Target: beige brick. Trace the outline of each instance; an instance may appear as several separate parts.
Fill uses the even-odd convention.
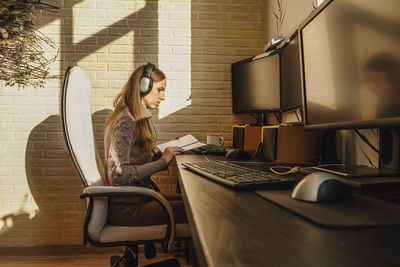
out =
[[[64,8],[73,8],[71,7],[78,8],[76,7],[83,8],[95,8],[95,3],[94,1],[90,1],[74,0],[66,0],[68,1],[63,1],[64,3]]]
[[[43,98],[39,97],[25,96],[13,96],[11,102],[11,104],[20,105],[25,105],[28,103],[32,105],[37,104],[43,104]]]
[[[130,71],[132,70],[132,66],[130,64],[122,63],[108,63],[107,66],[107,70],[114,71]]]
[[[128,26],[139,28],[158,28],[158,20],[154,19],[140,19],[142,20],[136,19],[129,19],[128,22]]]
[[[143,54],[169,54],[174,53],[172,47],[165,47],[145,46],[140,48],[140,53]],[[161,68],[164,70],[165,70],[165,68]]]
[[[125,85],[126,81],[124,80],[110,80],[109,83],[109,88],[114,88],[114,89],[118,88],[118,92],[115,92],[115,96],[116,96],[120,89],[121,87],[121,90],[124,85]]]
[[[103,71],[107,70],[107,64],[103,63],[104,64],[98,63],[94,64],[91,62],[78,62],[78,64],[77,65],[86,71]]]
[[[128,62],[129,58],[129,56],[128,55],[120,54],[107,55],[107,54],[96,55],[98,61],[103,62]]]
[[[191,13],[187,11],[169,11],[169,19],[176,20],[188,20],[188,22],[191,18]]]
[[[125,1],[96,1],[96,8],[99,9],[120,9],[124,10],[128,8],[128,3]]]
[[[3,114],[16,114],[27,113],[31,112],[31,106],[21,105],[10,105],[8,106],[0,106],[0,112]]]
[[[78,35],[80,40],[85,38],[86,36],[89,38],[94,38],[90,35],[87,34],[92,33],[92,32],[96,34],[96,36],[106,36],[108,35],[108,31],[103,29],[102,27],[90,26],[85,26],[87,27],[82,27],[74,28],[73,32],[75,37],[76,36]],[[87,39],[83,42],[79,42],[82,43],[88,43]]]
[[[193,6],[193,4],[189,3],[187,1],[185,2],[181,2],[183,3],[177,2],[160,2],[159,4],[160,8],[158,9],[163,10],[172,10],[185,11],[190,10],[191,6]]]
[[[0,192],[13,192],[13,186],[11,185],[1,185],[0,183]]]
[[[124,45],[112,45],[108,47],[108,52],[111,53],[121,54],[122,53],[127,53],[125,54],[131,53],[132,49],[132,47]]]
[[[93,89],[100,88],[108,88],[108,84],[109,84],[108,80],[93,80],[92,82],[91,80],[92,87]],[[93,100],[92,99],[92,104],[94,104],[93,101],[98,101],[100,99],[95,99]]]
[[[199,16],[200,20],[217,21],[227,21],[228,19],[228,18],[227,14],[223,13],[209,12],[203,12],[199,14]]]
[[[80,61],[89,62],[93,62],[97,61],[97,56],[94,54],[87,55],[85,54],[77,54],[79,53],[71,54],[69,53],[64,55],[64,59],[67,61]]]
[[[205,30],[210,29],[218,29],[222,27],[225,23],[220,23],[222,22],[199,21],[192,21],[191,28],[194,29],[201,29]],[[227,24],[229,25],[231,23],[226,23]]]
[[[214,12],[218,11],[219,7],[219,5],[217,4],[205,4],[202,2],[199,3],[193,2],[191,6],[193,11],[199,11],[203,12],[206,11],[210,12]],[[226,6],[224,5],[223,7],[225,8]]]
[[[210,81],[203,81],[202,84],[202,88],[207,89],[227,89],[231,87],[231,84],[228,82]]]
[[[78,10],[74,10],[74,15],[78,17],[90,18],[94,18],[94,19],[98,18],[102,18],[106,17],[107,10],[95,9],[76,9]]]
[[[120,80],[118,79],[127,80],[128,78],[128,73],[112,71],[108,71],[106,72],[97,72],[97,78],[102,79],[113,79]]]
[[[14,138],[14,133],[8,132],[0,132],[0,140],[5,140],[12,141]]]
[[[132,10],[137,10],[141,9],[145,7],[148,9],[152,9],[157,10],[157,3],[154,3],[154,4],[147,1],[141,0],[137,0],[139,1],[129,1],[128,4],[128,8]]]
[[[158,15],[156,11],[141,11],[140,13],[139,11],[138,18],[141,19],[158,19]]]
[[[158,40],[157,38],[147,37],[136,37],[134,40],[135,45],[158,45]]]
[[[212,107],[214,108],[207,107],[189,106],[186,111],[188,115],[223,115],[232,114],[232,108],[230,107]]]
[[[229,64],[216,64],[210,63],[212,64],[201,64],[201,69],[202,71],[213,72],[230,72],[231,70],[231,65]]]
[[[76,48],[76,52],[81,53],[89,53],[89,54],[94,52],[99,53],[107,53],[107,47],[103,47],[99,45],[82,44],[78,44]]]
[[[12,203],[7,202],[3,202],[1,203],[0,201],[0,211],[12,211],[11,203],[12,205]],[[0,189],[1,191],[1,186]]]
[[[117,22],[115,18],[103,18],[99,19],[96,19],[95,22],[96,23],[95,26],[102,27],[124,27],[128,26],[128,20],[124,19],[125,20],[117,20]],[[92,22],[90,25],[93,25],[93,18],[92,20],[91,18]]]

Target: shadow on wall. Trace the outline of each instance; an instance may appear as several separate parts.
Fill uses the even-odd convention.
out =
[[[63,134],[61,115],[52,115],[34,127],[30,134],[26,148],[25,163],[27,180],[31,194],[38,208],[36,214],[30,219],[30,213],[24,211],[24,207],[29,201],[29,197],[27,193],[18,212],[1,217],[4,227],[0,232],[0,240],[6,240],[8,246],[24,246],[24,242],[30,246],[53,245],[82,245],[82,229],[87,203],[79,198],[83,188],[80,178],[74,167],[66,146]],[[95,140],[99,155],[103,159],[103,131],[107,118],[111,112],[108,108],[93,113],[92,117]]]

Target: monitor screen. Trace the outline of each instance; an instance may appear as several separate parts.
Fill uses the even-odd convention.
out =
[[[234,113],[255,112],[271,112],[280,110],[280,88],[279,65],[279,54],[275,54],[254,60],[249,59],[234,63],[231,65],[232,73],[232,89],[233,111]]]
[[[290,38],[287,44],[283,48],[280,53],[281,87],[281,107],[282,111],[298,108],[302,105],[302,98],[301,77],[299,47],[299,40],[297,30]]]
[[[373,0],[331,0],[322,5],[317,12],[302,24],[299,29],[301,44],[301,60],[305,123],[306,127],[323,129],[330,128],[342,129],[391,127],[400,126],[400,1],[396,0],[377,1]]]

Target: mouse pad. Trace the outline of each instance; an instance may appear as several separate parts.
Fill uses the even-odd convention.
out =
[[[328,203],[314,203],[296,200],[290,197],[292,191],[284,190],[258,190],[254,192],[260,196],[313,222],[323,226],[338,227],[354,227],[377,226],[381,226],[400,225],[400,205],[395,203],[389,202],[371,197],[355,194],[349,198],[341,201]]]

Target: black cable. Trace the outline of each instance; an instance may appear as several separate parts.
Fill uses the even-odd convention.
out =
[[[297,113],[297,108],[295,111],[295,114],[297,118],[298,122],[302,122],[301,121]]]
[[[275,114],[276,119],[280,125],[281,121],[282,123],[282,118],[280,117],[278,113],[275,112],[274,114]]]
[[[304,119],[303,115],[303,111],[300,107],[299,112],[300,110],[300,118],[301,122],[305,122],[304,121],[303,117]]]
[[[371,144],[367,138],[362,134],[357,130],[359,129],[355,129],[355,131],[360,138],[369,146],[377,153],[379,153],[379,150]]]
[[[374,135],[377,139],[378,138],[378,134],[373,130],[375,129],[370,128],[370,130]]]
[[[373,163],[365,152],[359,141],[357,139],[357,142],[360,148],[366,159],[367,159],[371,166],[374,166],[372,167],[377,168]]]

